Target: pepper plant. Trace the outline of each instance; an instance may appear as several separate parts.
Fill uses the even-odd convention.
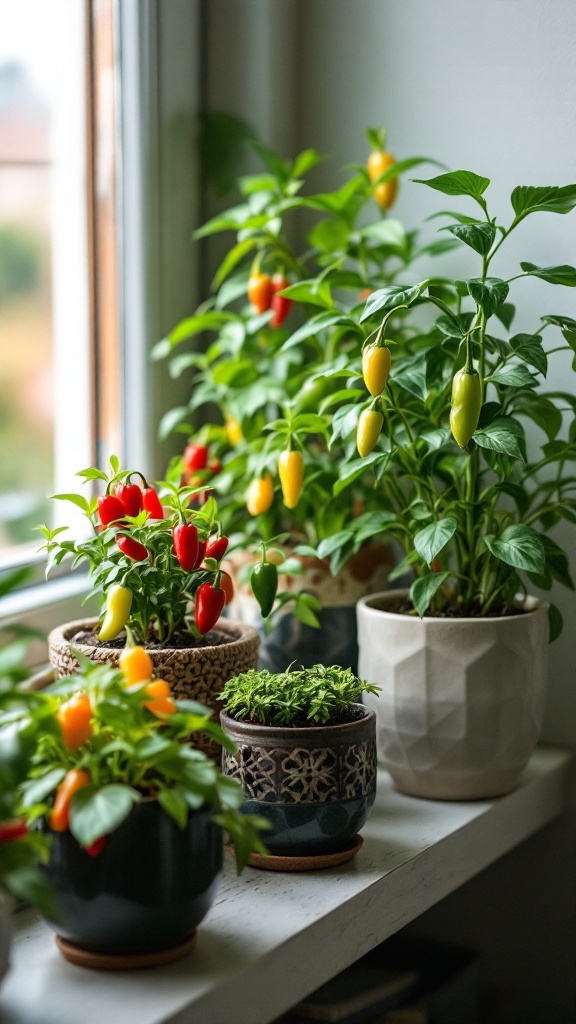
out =
[[[264,169],[236,180],[241,202],[214,217],[195,233],[197,241],[225,232],[234,238],[214,276],[211,296],[154,348],[155,359],[168,358],[171,375],[192,374],[189,404],[170,411],[162,421],[160,435],[181,432],[190,442],[171,465],[168,477],[215,487],[225,528],[237,534],[243,544],[284,535],[290,545],[328,543],[357,515],[359,519],[354,545],[340,551],[340,565],[366,541],[382,531],[378,500],[370,474],[357,475],[352,488],[337,489],[340,462],[349,454],[346,438],[329,446],[331,413],[350,400],[349,363],[363,332],[358,322],[365,294],[392,283],[422,258],[453,248],[457,240],[447,237],[425,244],[389,214],[400,175],[426,160],[415,156],[397,161],[385,148],[385,132],[372,129],[367,133],[372,152],[368,160],[347,169],[345,182],[332,192],[310,192],[308,177],[323,158],[311,148],[289,161],[256,142],[255,147]],[[195,432],[190,418],[205,408],[210,421]],[[192,347],[199,336],[211,338],[201,349]],[[191,456],[201,447],[201,465]],[[289,571],[299,570],[292,558]]]
[[[369,467],[376,485],[381,526],[402,545],[406,556],[394,573],[413,572],[410,600],[416,613],[476,616],[514,614],[531,584],[548,591],[554,579],[573,590],[567,554],[548,532],[563,520],[576,524],[576,478],[569,468],[576,459],[576,397],[572,389],[546,391],[542,386],[551,360],[561,352],[576,352],[576,320],[562,313],[546,312],[527,330],[514,331],[516,309],[510,298],[535,278],[556,286],[576,287],[576,268],[566,265],[542,267],[525,260],[511,277],[496,276],[502,248],[527,217],[543,213],[568,214],[576,205],[576,185],[541,187],[519,186],[512,191],[510,217],[502,224],[491,212],[486,199],[489,179],[468,171],[455,171],[417,182],[451,197],[463,196],[476,205],[471,214],[443,210],[437,215],[451,222],[440,228],[478,255],[478,274],[465,280],[442,276],[375,290],[360,313],[349,313],[362,337],[345,367],[348,400],[333,414],[331,446],[339,446],[344,438],[356,438],[356,452],[347,446],[334,492],[350,489]],[[339,547],[351,545],[357,526],[354,519],[332,540],[334,571],[339,565]],[[562,629],[560,613],[551,606],[551,639]],[[423,308],[433,310],[434,323],[423,321]],[[322,313],[308,323],[311,330],[322,325]],[[400,316],[405,326],[400,336],[394,326]],[[357,396],[362,379],[366,390]]]
[[[161,494],[138,473],[121,469],[117,457],[111,456],[109,474],[94,467],[77,473],[86,483],[99,482],[104,493],[100,495],[62,494],[52,496],[80,507],[88,523],[89,535],[80,539],[63,537],[67,528],[42,526],[48,558],[47,573],[66,558],[72,558],[72,568],[87,562],[94,586],[86,601],[95,594],[102,596],[105,605],[98,635],[101,641],[111,641],[126,627],[130,641],[167,643],[173,638],[186,633],[192,644],[210,631],[233,596],[232,580],[220,565],[229,544],[219,520],[216,500],[210,494],[200,508],[189,505],[202,488],[163,483]]]
[[[34,703],[19,709],[0,725],[0,744],[6,732],[16,726],[22,731],[35,729],[37,740],[25,777],[18,788],[19,809],[30,823],[43,822],[45,834],[69,830],[91,857],[98,857],[106,845],[106,838],[127,819],[134,804],[153,797],[180,828],[185,828],[190,812],[205,806],[213,809],[214,820],[230,833],[236,848],[238,872],[243,868],[252,849],[265,852],[256,830],[267,826],[259,819],[241,812],[242,792],[237,783],[220,775],[213,760],[185,742],[199,730],[231,751],[235,749],[205,707],[191,700],[174,701],[169,695],[168,683],[152,677],[152,663],[143,648],[131,647],[120,669],[94,664],[77,651],[81,668],[78,674],[52,684],[35,696]]]

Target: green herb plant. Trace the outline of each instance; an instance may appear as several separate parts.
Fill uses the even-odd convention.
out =
[[[341,485],[340,464],[350,455],[354,442],[339,432],[330,442],[332,413],[362,396],[361,387],[350,382],[349,363],[364,333],[359,323],[364,293],[390,285],[422,259],[450,249],[458,242],[449,236],[421,245],[415,230],[408,229],[377,204],[375,191],[386,182],[397,182],[406,171],[426,161],[423,156],[396,160],[373,181],[364,162],[346,168],[344,183],[332,192],[311,192],[308,178],[323,158],[311,148],[289,161],[259,143],[252,143],[264,166],[260,172],[238,178],[239,202],[207,222],[194,236],[199,241],[223,233],[233,238],[213,278],[212,295],[157,344],[153,354],[156,359],[168,358],[171,376],[190,375],[190,398],[187,405],[170,410],[160,424],[161,439],[175,431],[207,445],[222,465],[215,477],[208,467],[193,477],[215,488],[225,529],[237,535],[241,544],[285,536],[288,553],[306,553],[306,545],[317,546],[320,558],[330,555],[339,568],[368,541],[382,533],[386,523],[370,472],[356,474],[349,487]],[[278,470],[280,456],[288,449],[303,454],[305,476],[297,500],[282,493]],[[251,515],[246,512],[251,484],[270,474],[274,493]],[[186,468],[181,456],[173,459],[168,476],[177,480]],[[209,421],[197,431],[191,421],[199,412]],[[301,601],[294,613],[310,620],[310,609]],[[279,573],[303,571],[292,557],[288,568],[280,566]],[[369,145],[380,145],[380,133],[368,130]],[[345,531],[348,543],[334,545],[334,538]],[[266,287],[283,285],[272,298]],[[393,325],[400,337],[403,329],[399,317]]]
[[[471,214],[443,210],[435,215],[451,221],[442,229],[478,255],[478,275],[462,281],[447,275],[376,290],[355,319],[366,345],[376,341],[391,348],[391,370],[382,394],[356,396],[360,373],[360,343],[346,367],[350,400],[333,415],[332,446],[354,435],[363,411],[380,413],[381,433],[371,439],[372,450],[360,457],[348,447],[339,467],[338,491],[349,487],[370,468],[376,485],[382,528],[402,545],[406,557],[394,572],[414,572],[410,599],[417,614],[504,615],[517,612],[531,583],[547,591],[555,580],[574,590],[566,552],[548,533],[558,522],[576,523],[576,478],[570,468],[576,459],[576,399],[572,388],[548,391],[541,387],[553,359],[576,352],[576,320],[562,313],[546,312],[527,331],[512,328],[517,310],[510,300],[513,285],[521,303],[522,293],[534,278],[554,286],[576,287],[576,269],[570,265],[540,266],[525,260],[511,277],[496,277],[502,247],[527,217],[542,213],[565,215],[576,207],[576,185],[543,187],[519,186],[511,193],[511,215],[502,225],[490,211],[486,197],[490,180],[469,171],[455,171],[417,182],[451,197],[464,197],[476,205]],[[410,325],[401,340],[388,326],[400,314]],[[559,610],[550,606],[551,639],[563,628]],[[436,321],[422,328],[422,307],[434,310]],[[338,538],[334,538],[335,572],[339,563]]]
[[[165,812],[183,829],[191,812],[202,807],[212,807],[215,821],[230,833],[236,848],[238,869],[242,869],[251,850],[264,850],[255,830],[263,827],[261,820],[241,813],[242,793],[238,784],[222,776],[211,758],[188,743],[199,731],[233,752],[234,747],[217,724],[210,720],[211,711],[194,701],[175,701],[170,713],[159,710],[165,706],[150,700],[147,681],[128,686],[121,670],[94,664],[76,651],[81,666],[79,674],[55,683],[36,695],[35,703],[10,716],[20,729],[37,728],[36,750],[32,754],[24,783],[19,788],[21,810],[31,823],[42,819],[48,828],[55,793],[69,771],[85,772],[90,781],[71,796],[68,828],[85,849],[102,840],[127,819],[134,804],[149,796],[157,799]],[[77,745],[65,744],[58,717],[59,710],[78,693],[88,696],[92,713],[82,741]],[[7,723],[0,726],[0,740],[9,727]]]
[[[224,702],[224,709],[232,718],[268,725],[281,725],[292,726],[316,724],[334,724],[345,720],[351,704],[358,701],[363,690],[378,695],[380,688],[357,678],[350,669],[318,664],[308,668],[298,670],[292,667],[281,673],[272,673],[266,670],[250,670],[231,679],[225,685],[219,698]]]

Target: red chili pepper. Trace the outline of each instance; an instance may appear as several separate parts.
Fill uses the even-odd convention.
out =
[[[182,523],[173,528],[173,546],[176,557],[181,567],[187,571],[191,571],[196,567],[199,545],[197,527],[191,523]]]
[[[205,556],[207,541],[203,541],[199,540],[198,545],[198,554],[193,568],[195,569],[199,567],[203,561]]]
[[[149,514],[149,519],[164,519],[164,510],[157,493],[153,487],[147,486],[143,492],[143,507]]]
[[[204,582],[198,589],[195,599],[195,621],[199,632],[203,635],[210,631],[214,626],[218,620],[224,607],[226,596],[224,589],[214,587],[211,582]]]
[[[215,475],[221,472],[222,468],[222,464],[220,460],[215,458],[208,461],[208,469]]]
[[[124,534],[117,534],[115,540],[117,545],[121,552],[134,561],[141,561],[149,558],[149,552],[145,546],[131,537]]]
[[[206,446],[197,444],[190,444],[185,449],[183,455],[183,462],[184,468],[190,475],[198,470],[205,469],[207,465],[208,457],[208,450]]]
[[[100,837],[88,846],[84,848],[87,854],[92,857],[97,857],[102,851],[105,845],[106,841],[106,835]]]
[[[229,541],[226,536],[217,537],[216,535],[207,539],[204,558],[213,558],[219,562],[223,557],[228,547]]]
[[[125,514],[130,516],[135,517],[142,511],[143,505],[143,497],[141,489],[137,484],[119,484],[116,489],[116,495],[123,505]]]
[[[273,274],[272,281],[274,293],[271,303],[271,307],[274,311],[274,315],[270,322],[272,327],[280,327],[288,315],[293,305],[293,301],[276,293],[290,286],[290,282],[281,273]]]
[[[98,498],[97,504],[98,508],[98,515],[102,526],[107,526],[111,523],[116,522],[123,519],[126,514],[125,508],[119,498],[112,494],[108,494]]]
[[[226,606],[230,604],[234,597],[234,584],[232,578],[226,571],[222,571],[221,574],[220,585],[225,594],[225,604]]]
[[[0,823],[0,844],[10,843],[24,837],[28,831],[26,823],[23,819],[14,819]]]

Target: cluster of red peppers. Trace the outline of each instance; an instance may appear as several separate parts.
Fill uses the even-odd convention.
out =
[[[247,297],[258,313],[263,313],[271,309],[274,312],[269,324],[276,328],[281,326],[291,310],[293,303],[291,299],[279,293],[290,286],[290,282],[281,271],[277,271],[271,276],[261,270],[258,262],[255,262],[251,271],[247,287]]]
[[[199,633],[203,635],[211,630],[218,620],[225,605],[231,601],[234,593],[232,578],[221,568],[220,563],[228,547],[228,538],[219,534],[202,539],[195,523],[188,520],[182,510],[182,521],[172,527],[172,544],[174,556],[181,568],[187,572],[193,572],[201,568],[214,572],[214,580],[201,582],[195,595],[195,622]],[[145,545],[121,529],[127,517],[135,518],[143,511],[148,512],[148,519],[160,520],[165,518],[165,510],[155,489],[139,473],[126,475],[126,482],[120,483],[97,500],[97,514],[102,528],[113,526],[119,527],[114,539],[119,550],[132,561],[144,561],[151,556]],[[98,636],[101,641],[111,641],[126,625],[130,615],[133,597],[131,589],[117,583],[108,589],[105,615]],[[204,469],[207,464],[207,449],[201,445],[189,445],[189,461],[192,469]],[[130,482],[133,475],[140,477],[143,486]],[[217,472],[222,468],[219,463],[212,471]],[[197,463],[192,464],[193,455]]]
[[[199,443],[190,443],[185,448],[182,457],[182,486],[199,487],[221,472],[222,464],[218,458],[210,458],[207,446]],[[212,492],[212,488],[207,487],[197,495],[196,499],[200,505],[204,504]]]

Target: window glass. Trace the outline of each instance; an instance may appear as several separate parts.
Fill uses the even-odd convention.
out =
[[[80,102],[71,88],[70,67],[78,78],[85,70],[83,4],[56,0],[0,0],[0,453],[0,565],[35,555],[40,541],[34,527],[53,518],[56,511],[47,496],[60,488],[61,466],[66,461],[66,437],[81,435],[84,446],[91,411],[87,403],[84,424],[62,423],[62,398],[67,388],[77,390],[76,366],[72,365],[67,385],[63,345],[88,349],[86,305],[82,298],[74,312],[76,326],[72,337],[68,320],[66,337],[58,338],[58,319],[67,322],[58,312],[69,261],[72,285],[78,272],[87,274],[87,260],[83,234],[81,252],[68,243],[78,211],[75,197],[80,194],[87,213],[85,135],[74,120],[80,106],[85,117],[85,86],[82,80]],[[61,128],[70,123],[78,156],[71,151],[70,132]],[[80,382],[81,394],[87,386]]]

